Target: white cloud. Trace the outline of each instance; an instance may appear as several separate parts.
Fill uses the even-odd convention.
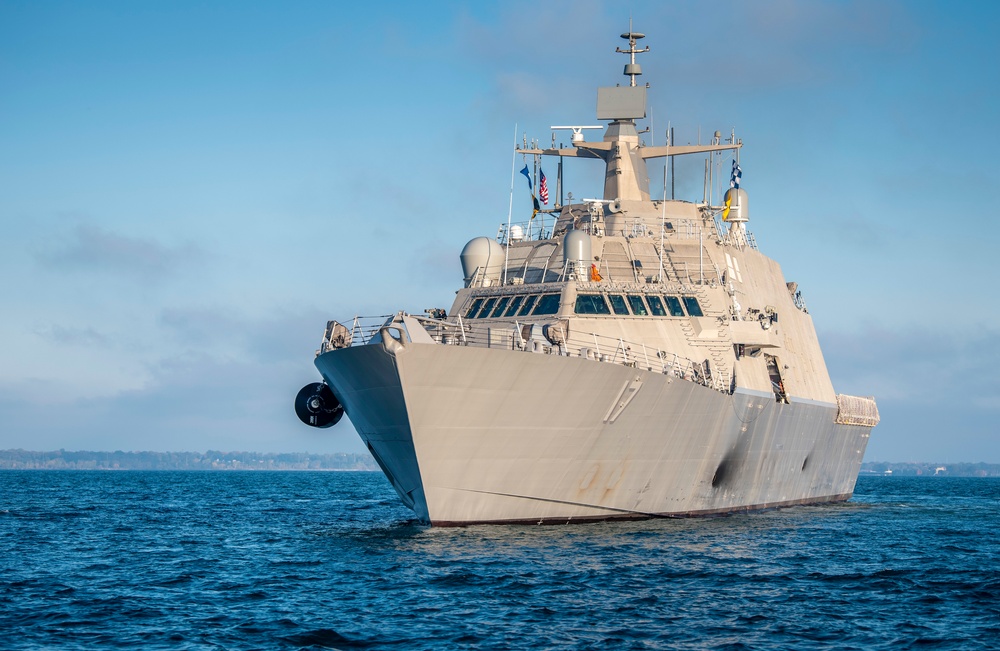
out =
[[[204,253],[200,247],[189,241],[175,245],[166,245],[149,238],[132,237],[116,233],[94,224],[80,223],[73,227],[62,237],[58,237],[46,248],[36,253],[36,259],[40,264],[72,272],[87,271],[111,273],[123,278],[133,277],[144,283],[174,273],[182,266],[197,262],[204,258]]]
[[[201,450],[205,449],[279,451],[294,450],[323,451],[361,451],[363,447],[347,421],[332,430],[315,430],[299,423],[292,408],[293,398],[301,386],[321,379],[312,362],[326,319],[317,309],[275,309],[272,314],[256,318],[219,308],[173,309],[162,314],[158,349],[163,354],[142,364],[147,376],[144,382],[122,386],[111,394],[67,397],[64,378],[36,379],[23,378],[5,383],[0,401],[0,417],[6,446],[33,449]],[[99,372],[90,381],[99,382]]]

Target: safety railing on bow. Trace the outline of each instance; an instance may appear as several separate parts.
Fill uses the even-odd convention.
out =
[[[322,354],[335,349],[367,344],[374,337],[378,335],[380,329],[392,322],[396,315],[364,316],[355,316],[350,322],[342,323],[334,320],[327,323],[322,342],[317,354]]]
[[[707,359],[700,362],[654,346],[590,332],[566,331],[565,321],[545,324],[515,322],[504,324],[483,325],[465,321],[460,316],[452,320],[409,315],[424,328],[433,341],[437,344],[502,349],[579,358],[657,372],[697,383],[724,393],[732,393],[732,372],[721,373],[711,367]],[[394,324],[400,328],[402,314],[395,315],[356,316],[348,323],[328,322],[318,355],[335,349],[368,344],[377,336],[383,327]]]
[[[502,349],[574,357],[615,364],[657,372],[698,383],[725,393],[732,393],[732,372],[721,373],[712,368],[708,360],[700,362],[654,346],[590,332],[565,332],[565,326],[559,323],[535,324],[517,322],[484,326],[463,321],[460,317],[454,321],[413,316],[435,341],[440,344]]]

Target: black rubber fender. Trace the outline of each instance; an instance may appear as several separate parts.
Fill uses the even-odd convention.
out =
[[[295,413],[302,422],[313,427],[326,428],[333,426],[344,416],[344,408],[328,385],[321,382],[305,385],[298,393],[294,403]]]

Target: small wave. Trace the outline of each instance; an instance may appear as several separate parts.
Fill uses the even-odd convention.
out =
[[[304,633],[281,637],[280,639],[297,646],[310,647],[315,646],[327,648],[365,648],[372,645],[367,641],[350,639],[344,636],[332,629],[321,628],[310,631]]]
[[[301,648],[433,650],[441,648],[565,648],[848,649],[928,647],[982,649],[995,647],[1000,583],[994,532],[999,526],[995,495],[970,483],[968,508],[943,511],[940,503],[954,504],[965,484],[936,495],[915,482],[913,494],[897,492],[898,483],[867,484],[864,502],[704,520],[658,520],[559,527],[475,527],[436,530],[414,520],[378,473],[338,487],[332,474],[271,475],[281,482],[245,482],[246,475],[137,474],[44,476],[64,485],[43,492],[29,482],[4,492],[7,518],[0,518],[0,616],[8,645],[18,648]],[[332,490],[352,499],[330,500]],[[316,498],[289,504],[289,496]]]
[[[273,567],[306,567],[319,566],[324,564],[324,560],[314,559],[309,560],[286,560],[270,561],[270,565]]]
[[[168,587],[188,584],[198,579],[204,578],[204,575],[184,573],[182,574],[151,583],[150,585],[161,587]]]

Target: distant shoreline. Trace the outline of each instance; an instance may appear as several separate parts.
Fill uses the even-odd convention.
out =
[[[980,462],[934,463],[916,462],[863,462],[861,468],[860,475],[903,476],[933,476],[956,477],[1000,477],[1000,464]]]
[[[353,472],[376,473],[380,472],[380,468],[284,468],[280,467],[272,468],[142,468],[93,468],[71,467],[49,468],[35,467],[15,467],[0,465],[0,472],[33,471],[56,472],[107,472],[111,473],[120,472],[190,472],[194,473],[223,472],[328,472],[332,473],[347,472]]]
[[[123,470],[286,471],[290,470],[313,471],[378,471],[380,467],[368,453],[273,453],[208,451],[204,452],[104,451],[29,451],[21,449],[0,450],[0,470]],[[860,474],[867,476],[938,476],[961,477],[1000,477],[1000,464],[977,462],[946,463],[869,461],[862,464]]]
[[[255,471],[291,470],[304,471],[376,471],[380,469],[369,454],[345,453],[320,454],[310,453],[270,453],[209,451],[203,452],[161,452],[145,451],[135,452],[69,451],[65,450],[47,451],[28,451],[21,449],[0,450],[0,470],[144,470]]]

